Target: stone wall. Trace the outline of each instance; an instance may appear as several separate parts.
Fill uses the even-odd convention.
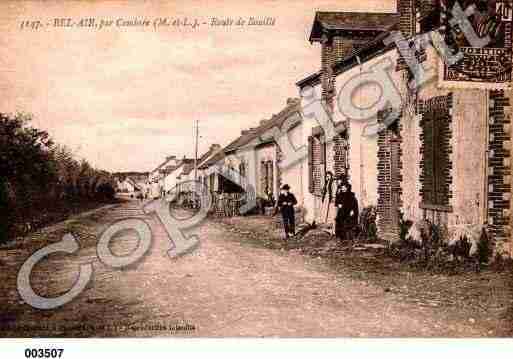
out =
[[[437,86],[438,66],[438,56],[432,47],[426,50],[427,58],[423,65],[435,70],[435,80],[421,87],[418,93],[417,112],[403,111],[401,135],[403,139],[402,160],[402,208],[406,218],[416,221],[426,218],[447,225],[449,229],[488,223],[489,228],[499,247],[510,240],[511,216],[510,218],[511,204],[510,198],[511,188],[510,158],[511,150],[511,136],[509,100],[510,92],[482,90],[481,89],[441,88]],[[442,211],[422,207],[422,133],[421,122],[425,104],[438,98],[452,99],[451,115],[446,131],[451,132],[446,151],[449,172],[446,177],[449,188],[447,194],[447,210]],[[511,247],[507,247],[506,251],[511,251]]]
[[[488,152],[488,225],[489,231],[494,237],[497,242],[502,244],[511,241],[511,142],[511,117],[510,100],[507,93],[502,90],[500,91],[490,91],[489,96],[489,129]]]

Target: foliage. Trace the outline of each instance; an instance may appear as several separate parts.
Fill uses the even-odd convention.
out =
[[[492,244],[490,239],[483,227],[483,229],[481,233],[480,239],[477,245],[477,258],[480,264],[481,263],[488,263],[492,256],[493,252]]]
[[[376,214],[376,206],[369,206],[362,209],[360,216],[359,223],[359,238],[367,241],[374,242],[378,239],[377,235]]]
[[[113,198],[113,188],[112,179],[109,173],[95,169],[85,160],[77,160],[71,150],[63,146],[54,144],[47,132],[35,128],[30,125],[31,115],[20,113],[13,116],[0,113],[0,215],[2,219],[0,226],[0,242],[6,241],[8,237],[22,234],[50,220],[49,212],[60,208],[64,209],[73,203],[90,200],[104,200]]]
[[[480,238],[476,241],[477,249],[471,253],[472,243],[466,234],[449,242],[448,239],[447,227],[432,223],[427,220],[422,221],[416,224],[416,229],[420,231],[420,240],[415,240],[408,236],[409,230],[413,224],[401,220],[401,227],[400,240],[396,243],[392,244],[387,250],[388,254],[399,259],[401,262],[407,262],[414,267],[437,272],[455,273],[462,270],[480,271],[480,264],[489,262],[493,254],[493,244],[488,236],[485,228],[482,228]]]
[[[444,240],[446,234],[443,227],[426,220],[418,225],[420,232],[420,240],[416,240],[407,235],[413,223],[410,221],[404,220],[401,215],[400,220],[400,240],[392,245],[389,250],[389,254],[404,262],[408,262],[417,267],[428,269],[434,269],[440,266],[444,260],[444,257],[447,250],[447,246]]]
[[[399,225],[400,231],[399,236],[402,242],[408,240],[407,236],[410,229],[413,224],[414,223],[410,220],[404,219],[404,215],[403,212],[399,211]]]

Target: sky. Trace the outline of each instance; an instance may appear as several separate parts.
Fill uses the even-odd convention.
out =
[[[193,122],[199,120],[199,153],[205,152],[212,143],[226,145],[238,136],[241,130],[252,127],[283,109],[289,97],[298,97],[297,81],[320,69],[320,49],[318,44],[310,44],[307,39],[316,11],[395,11],[395,0],[304,0],[145,1],[18,1],[2,0],[0,7],[0,112],[13,113],[20,111],[33,114],[33,126],[47,130],[55,141],[71,148],[78,158],[84,158],[97,167],[111,171],[149,171],[162,162],[166,155],[194,157]],[[194,29],[190,26],[168,27],[116,26],[116,20],[147,20],[152,24],[157,18],[180,19],[186,17],[190,23],[197,18],[201,26]],[[209,26],[213,18],[224,19],[275,18],[275,26]],[[113,26],[101,28],[54,27],[55,18],[71,18],[76,25],[81,18],[94,18],[97,25],[103,21],[114,21]],[[37,21],[45,25],[36,29]]]

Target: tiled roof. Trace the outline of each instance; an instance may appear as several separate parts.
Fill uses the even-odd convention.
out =
[[[300,99],[289,99],[286,107],[279,113],[273,116],[271,119],[267,120],[258,127],[245,131],[237,138],[221,150],[198,168],[205,169],[221,161],[230,153],[240,149],[256,140],[261,142],[260,136],[264,134],[269,130],[276,126],[281,127],[286,120],[294,113],[300,113]]]
[[[224,148],[224,152],[227,153],[231,152],[250,142],[253,139],[258,136],[258,128],[254,128],[254,129],[247,130],[240,136],[234,141],[228,145]]]
[[[162,169],[167,163],[173,159],[177,159],[176,158],[175,156],[169,156],[167,157],[166,158],[164,162],[163,162],[155,168],[152,172],[158,171]]]
[[[390,34],[388,32],[384,32],[374,39],[374,40],[367,43],[360,48],[344,58],[340,61],[333,65],[335,75],[342,73],[352,68],[358,64],[358,62],[364,63],[389,50],[394,49],[396,44],[392,43],[386,46],[383,40]]]
[[[181,164],[179,161],[179,163],[173,166],[170,165],[160,169],[160,172],[163,173],[167,174],[171,173],[182,165]]]
[[[358,64],[358,57],[361,63],[364,63],[381,54],[393,48],[394,44],[386,46],[383,41],[390,33],[388,32],[383,32],[372,41],[365,44],[344,58],[333,65],[335,75],[345,72]],[[301,88],[308,86],[314,86],[320,83],[321,72],[319,71],[297,82],[296,85]]]
[[[236,141],[225,148],[225,152],[228,153],[241,148],[251,143],[256,139],[261,140],[260,136],[264,135],[268,131],[274,127],[280,128],[283,124],[292,114],[300,112],[300,99],[289,99],[287,106],[281,111],[277,114],[273,115],[271,119],[267,120],[262,124],[254,129],[250,130],[245,134],[239,137]]]
[[[310,35],[309,41],[312,42],[320,40],[324,30],[373,31],[386,31],[397,24],[399,20],[399,13],[384,13],[362,12],[316,12]]]
[[[220,161],[226,156],[223,148],[214,155],[209,159],[201,165],[198,167],[201,169],[205,169],[215,164]]]
[[[198,158],[198,162],[196,163],[200,164],[202,163],[212,155],[212,149],[208,149],[210,150],[206,152]]]
[[[301,88],[308,86],[314,86],[320,83],[321,71],[319,71],[306,77],[297,82],[296,83],[297,86]]]

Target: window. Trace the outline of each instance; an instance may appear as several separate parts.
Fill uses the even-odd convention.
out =
[[[239,174],[241,178],[241,182],[243,182],[246,176],[246,166],[244,162],[241,162],[239,165]]]
[[[217,190],[215,187],[215,179],[216,175],[217,174],[213,173],[209,175],[209,188],[211,192],[213,192]]]
[[[308,137],[308,157],[309,179],[309,192],[317,196],[321,196],[322,192],[323,179],[326,172],[326,145],[323,134],[318,133]],[[314,133],[316,132],[314,128]]]
[[[261,161],[261,191],[263,195],[274,195],[274,162],[270,160],[266,161]]]
[[[451,128],[450,124],[451,120],[450,112],[446,95],[431,99],[425,103],[421,124],[422,131],[421,138],[422,143],[421,150],[421,189],[422,203],[420,207],[437,210],[450,210],[450,200],[451,194],[450,187],[452,180],[450,172],[452,167],[450,156],[451,152]]]

